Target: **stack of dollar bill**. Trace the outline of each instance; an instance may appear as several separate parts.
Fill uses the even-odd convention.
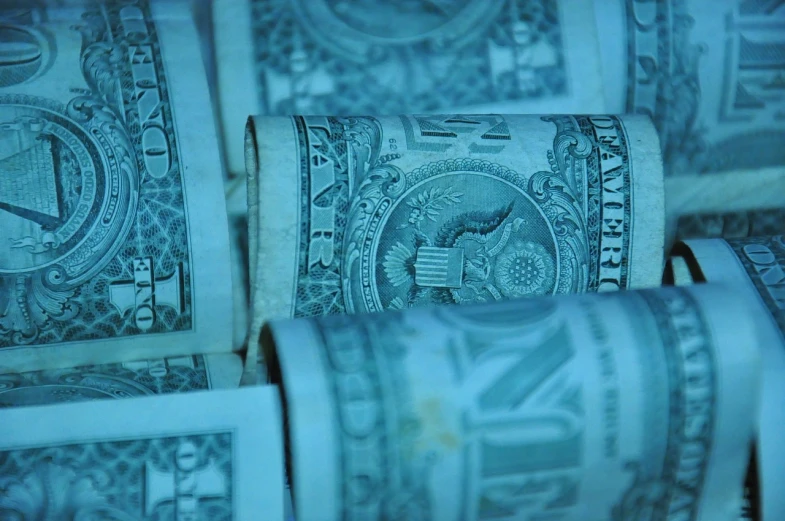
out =
[[[785,407],[785,3],[765,0],[10,0],[0,3],[0,520],[335,520],[784,520],[785,452],[780,443]]]

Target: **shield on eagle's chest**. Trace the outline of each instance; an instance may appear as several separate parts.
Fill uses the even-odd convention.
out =
[[[425,287],[450,288],[460,288],[462,284],[464,259],[464,252],[462,248],[449,248],[424,246],[417,249],[417,256],[414,264],[415,270],[415,283],[420,286]]]

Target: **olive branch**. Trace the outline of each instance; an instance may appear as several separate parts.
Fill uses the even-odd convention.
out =
[[[461,198],[464,194],[460,192],[453,191],[452,187],[443,188],[433,187],[429,190],[425,190],[406,202],[410,207],[420,210],[423,216],[434,222],[440,211],[451,205],[457,204],[461,202]]]

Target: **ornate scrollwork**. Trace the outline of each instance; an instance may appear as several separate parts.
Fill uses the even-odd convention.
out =
[[[32,469],[21,475],[0,477],[0,518],[12,520],[44,519],[54,521],[137,521],[135,517],[110,506],[107,490],[113,479],[104,471],[96,470],[79,473],[69,466],[56,463],[51,460],[45,460],[36,464]]]
[[[0,277],[0,287],[4,286],[8,287],[5,311],[0,317],[0,332],[12,334],[14,343],[25,345],[35,342],[41,333],[53,326],[52,320],[68,321],[78,313],[79,305],[70,300],[76,292],[72,289],[62,288],[66,280],[62,277],[63,269],[57,266],[52,266],[45,270],[9,277]]]
[[[36,170],[38,190],[52,190],[45,187],[58,182],[63,186],[66,209],[55,212],[57,216],[20,236],[11,236],[9,248],[25,252],[31,258],[24,264],[0,267],[0,286],[6,290],[0,301],[0,333],[10,335],[10,340],[17,345],[34,343],[57,322],[67,322],[79,314],[80,306],[74,299],[79,287],[102,269],[122,243],[121,239],[132,225],[128,217],[136,211],[139,176],[134,147],[121,114],[110,103],[122,103],[118,97],[119,71],[115,66],[124,54],[116,47],[97,43],[85,46],[82,62],[85,79],[92,89],[92,94],[75,96],[65,107],[46,99],[27,96],[4,97],[2,101],[22,105],[31,115],[17,116],[14,120],[3,123],[3,130],[33,136],[46,145],[45,149],[20,152],[29,155],[28,161],[44,161],[44,166]],[[44,159],[47,153],[60,162]],[[96,223],[95,214],[103,217]]]

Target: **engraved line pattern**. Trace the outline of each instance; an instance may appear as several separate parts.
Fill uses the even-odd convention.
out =
[[[0,347],[117,338],[146,332],[159,333],[191,329],[193,308],[190,256],[181,167],[162,56],[147,0],[90,6],[77,26],[66,30],[78,30],[82,34],[81,72],[90,92],[81,89],[65,108],[53,100],[8,94],[0,98],[0,112],[17,116],[3,125],[6,132],[48,139],[44,144],[3,159],[7,167],[16,170],[33,160],[41,164],[37,172],[50,172],[61,186],[57,195],[45,192],[51,182],[39,181],[40,197],[26,201],[11,199],[0,201],[0,218],[4,209],[17,222],[39,223],[41,229],[32,236],[15,236],[16,230],[10,230],[12,243],[6,257],[0,254],[0,308],[8,310],[0,319]],[[55,257],[59,262],[46,266],[40,263]],[[23,30],[36,31],[35,27],[20,26]],[[50,150],[54,161],[46,162]],[[57,202],[64,210],[51,206]]]
[[[157,360],[80,366],[66,369],[33,371],[21,373],[8,373],[0,375],[0,408],[48,404],[100,399],[113,399],[148,395],[173,394],[211,388],[205,358],[202,354]]]
[[[524,0],[460,0],[441,4],[437,10],[432,2],[381,3],[370,0],[343,1],[339,0],[253,0],[249,18],[252,28],[256,74],[262,114],[393,114],[427,112],[488,102],[549,97],[566,94],[568,86],[557,0],[531,2]]]
[[[518,172],[483,158],[458,158],[420,163],[407,173],[396,165],[401,153],[380,154],[384,139],[381,121],[371,117],[294,117],[301,171],[301,205],[299,267],[293,315],[306,316],[412,307],[425,303],[470,303],[524,296],[626,288],[629,283],[632,205],[630,158],[625,129],[619,118],[590,116],[549,116],[541,118],[556,127],[552,150],[546,150],[550,171]],[[503,116],[453,116],[413,118],[421,124],[422,140],[432,133],[472,132],[470,126],[487,125],[480,139],[491,133],[512,139]],[[495,201],[480,207],[470,194],[480,192]],[[367,167],[354,167],[355,156],[368,150]]]
[[[226,432],[203,433],[173,437],[145,438],[92,442],[0,451],[0,473],[3,485],[0,489],[0,517],[21,515],[21,519],[65,519],[77,512],[86,519],[163,521],[192,515],[194,519],[209,519],[219,521],[231,521],[233,517],[232,467],[233,463],[233,434]],[[199,492],[191,497],[194,502],[181,497],[175,481],[175,477],[200,482]]]
[[[726,240],[730,247],[739,259],[782,334],[785,338],[785,236],[778,235],[770,237],[755,237],[742,239]]]

